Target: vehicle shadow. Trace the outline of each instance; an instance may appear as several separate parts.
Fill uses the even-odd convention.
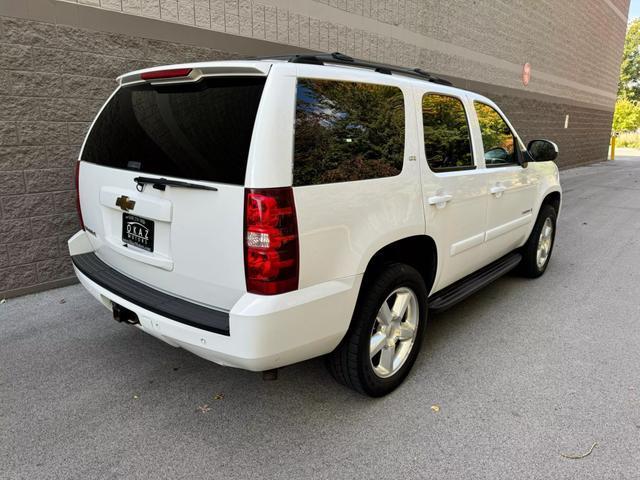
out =
[[[332,412],[334,406],[349,410],[392,403],[407,394],[405,385],[384,399],[369,399],[336,383],[326,369],[323,358],[316,358],[280,369],[276,381],[264,381],[261,374],[217,365],[181,349],[172,347],[144,333],[123,325],[115,324],[106,313],[100,322],[110,322],[108,329],[111,333],[100,344],[105,351],[112,351],[102,363],[98,354],[91,360],[100,364],[97,368],[116,378],[127,378],[132,384],[130,388],[159,395],[164,392],[166,398],[179,398],[183,401],[190,401],[190,408],[196,408],[198,404],[211,404],[214,396],[219,393],[224,394],[225,409],[264,409],[261,413],[269,413],[270,407],[281,409],[304,403],[310,408],[323,406]],[[456,338],[467,330],[490,316],[503,297],[509,298],[509,290],[517,291],[524,280],[507,276],[494,283],[494,287],[484,289],[443,313],[429,316],[420,354],[407,380],[410,385],[417,380],[428,383],[440,371],[433,354],[446,348],[454,355],[464,355],[463,346],[456,347]],[[112,362],[113,356],[127,361]],[[138,364],[135,370],[130,370],[130,363]]]

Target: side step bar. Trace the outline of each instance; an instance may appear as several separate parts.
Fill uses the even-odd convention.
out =
[[[520,262],[522,258],[521,253],[513,252],[505,256],[432,295],[428,298],[429,309],[434,312],[440,312],[449,308],[473,294],[500,277],[504,275],[516,267]]]

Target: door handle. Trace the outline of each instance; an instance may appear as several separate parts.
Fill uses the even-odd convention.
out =
[[[503,185],[499,184],[490,188],[490,193],[494,195],[496,198],[500,198],[505,190],[506,192],[506,187]]]
[[[449,201],[452,200],[453,196],[448,194],[444,194],[442,195],[438,195],[432,196],[427,199],[429,205],[434,205],[439,209],[444,208]]]

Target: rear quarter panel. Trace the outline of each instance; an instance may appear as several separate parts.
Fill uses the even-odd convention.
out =
[[[370,259],[378,250],[395,241],[410,236],[424,234],[424,216],[420,201],[421,189],[418,181],[417,162],[408,162],[405,158],[405,167],[400,175],[390,178],[295,188],[295,196],[300,236],[300,288],[331,280],[363,273]]]

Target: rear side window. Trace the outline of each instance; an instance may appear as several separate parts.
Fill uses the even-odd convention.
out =
[[[299,79],[297,87],[297,98],[295,128],[293,182],[295,186],[312,185],[395,176],[401,173],[403,162],[405,134],[404,98],[401,90],[397,87],[363,83],[325,80]]]
[[[100,165],[144,173],[240,185],[244,184],[248,153],[255,119],[265,81],[264,77],[219,77],[204,79],[198,83],[167,86],[140,85],[120,88],[105,107],[95,123],[84,147],[82,160]]]
[[[483,143],[485,162],[487,167],[506,165],[512,165],[517,163],[515,147],[516,143],[512,131],[498,112],[490,106],[479,102],[474,102],[474,104],[480,127]]]
[[[422,115],[423,119],[425,152],[429,166],[433,172],[470,169],[475,168],[471,148],[470,134],[467,117],[462,102],[457,98],[449,96],[436,94],[424,94],[422,104]]]

